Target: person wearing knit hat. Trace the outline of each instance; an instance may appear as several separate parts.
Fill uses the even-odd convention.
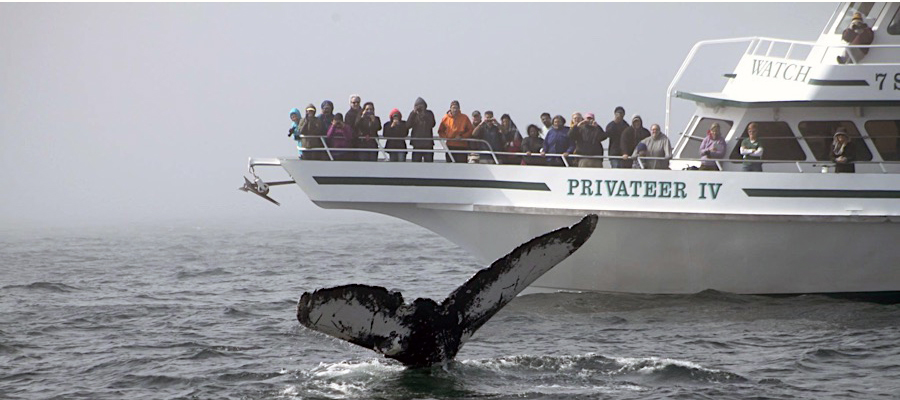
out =
[[[607,150],[612,168],[621,168],[623,160],[621,158],[622,152],[620,144],[621,134],[630,126],[624,119],[626,114],[625,109],[621,106],[617,106],[614,110],[614,119],[607,124],[605,131],[609,139]]]
[[[362,112],[361,99],[358,94],[351,95],[349,100],[350,104],[350,109],[344,114],[345,122],[351,126],[351,127],[355,127],[357,121]]]
[[[321,114],[319,114],[317,118],[321,120],[326,128],[331,126],[334,116],[333,112],[334,108],[333,102],[329,100],[324,100],[321,104]]]
[[[859,12],[855,12],[851,20],[850,26],[842,32],[842,40],[853,46],[863,46],[872,44],[874,40],[874,33],[870,27],[865,23],[863,15]],[[837,60],[838,64],[857,63],[863,59],[868,54],[869,48],[847,48],[843,55],[838,55]]]
[[[312,104],[308,104],[305,109],[306,113],[299,126],[300,140],[300,144],[304,150],[301,158],[305,160],[327,160],[327,154],[320,150],[316,150],[324,147],[323,138],[326,133],[326,128],[316,116],[316,107]]]
[[[406,138],[409,134],[409,129],[406,121],[403,121],[401,112],[396,107],[389,112],[389,121],[383,125],[383,135],[387,139],[385,147],[389,156],[390,162],[405,162],[407,157],[407,149]]]
[[[427,109],[427,102],[419,96],[414,103],[414,109],[408,114],[407,125],[410,129],[411,145],[413,149],[428,150],[426,151],[413,151],[412,156],[412,162],[433,162],[434,153],[430,152],[434,148],[433,129],[436,124],[435,118],[433,112]]]
[[[646,138],[650,137],[650,133],[642,124],[642,119],[639,114],[634,114],[632,118],[632,124],[622,132],[620,140],[620,149],[623,161],[620,168],[633,168],[633,162],[632,155],[637,144]]]
[[[834,135],[830,157],[835,164],[835,173],[855,173],[855,167],[853,163],[856,158],[856,149],[844,127],[838,127]]]

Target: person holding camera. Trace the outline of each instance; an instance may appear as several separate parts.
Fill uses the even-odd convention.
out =
[[[374,107],[374,103],[370,102],[366,102],[363,106],[361,114],[356,122],[355,127],[358,134],[357,148],[378,149],[377,140],[379,136],[378,133],[382,128],[381,119],[375,115]],[[369,151],[359,152],[358,156],[360,161],[377,161],[378,151]]]
[[[410,137],[418,140],[411,140],[412,149],[421,149],[429,151],[413,151],[412,156],[412,162],[433,162],[433,158],[434,154],[430,151],[434,146],[433,135],[433,129],[436,124],[435,118],[433,112],[427,109],[427,102],[419,96],[414,103],[414,108],[410,113],[407,120],[407,127],[410,128]]]
[[[494,117],[493,111],[484,111],[483,121],[474,129],[472,137],[486,141],[488,143],[478,142],[472,147],[477,150],[503,152],[505,144],[501,130],[500,125]],[[482,153],[478,156],[482,163],[493,163],[493,158],[490,154]]]
[[[713,123],[710,127],[706,136],[701,143],[700,148],[701,160],[713,160],[725,158],[726,148],[726,143],[720,132],[720,127],[718,123]],[[718,171],[720,170],[715,161],[701,161],[701,165],[700,170],[705,170]]]

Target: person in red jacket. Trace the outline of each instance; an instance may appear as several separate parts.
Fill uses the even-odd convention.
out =
[[[474,127],[469,117],[460,112],[460,105],[458,101],[454,99],[451,103],[449,112],[443,117],[438,130],[439,137],[447,139],[467,139],[471,137],[474,130]],[[460,140],[448,140],[444,143],[448,150],[455,152],[445,154],[447,162],[466,163],[467,159],[468,142]]]

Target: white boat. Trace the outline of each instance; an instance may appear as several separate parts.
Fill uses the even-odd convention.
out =
[[[741,294],[823,294],[895,299],[900,295],[900,52],[900,3],[842,3],[815,43],[759,37],[704,41],[695,45],[668,89],[666,133],[671,98],[696,102],[696,111],[674,146],[671,170],[611,169],[575,168],[536,166],[448,163],[314,161],[291,158],[250,158],[250,172],[258,179],[247,187],[263,195],[269,188],[255,173],[258,166],[281,166],[314,203],[322,208],[363,210],[389,215],[420,225],[446,238],[487,263],[536,235],[573,223],[589,212],[601,216],[595,234],[583,248],[534,283],[531,291],[593,291],[662,294],[688,294],[710,289]],[[679,81],[700,49],[745,42],[747,47],[721,92],[701,93],[678,89]],[[729,156],[718,163],[722,171],[682,170],[699,162],[699,145],[712,121],[721,124]],[[828,151],[835,128],[844,126],[859,150],[856,173],[834,173]],[[742,172],[738,149],[750,122],[757,122],[765,150],[764,172]],[[861,13],[876,35],[863,58],[840,37],[855,12]],[[837,56],[850,59],[839,64]]]

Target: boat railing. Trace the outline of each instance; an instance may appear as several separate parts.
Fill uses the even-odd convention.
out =
[[[610,160],[610,165],[613,160],[625,161],[633,160],[636,169],[651,169],[644,164],[648,161],[670,161],[698,163],[704,163],[714,162],[719,170],[725,170],[726,163],[731,165],[747,163],[794,165],[798,172],[805,173],[826,169],[832,169],[836,164],[829,160],[788,160],[766,159],[759,160],[749,159],[714,159],[658,157],[642,156],[625,158],[620,155],[583,155],[571,153],[542,153],[493,151],[489,143],[480,139],[452,139],[436,137],[432,138],[388,138],[380,137],[376,138],[377,148],[341,148],[328,146],[324,136],[302,136],[302,138],[319,138],[323,143],[324,147],[316,148],[301,148],[302,151],[325,151],[328,156],[328,160],[335,161],[334,152],[367,152],[378,151],[385,154],[392,152],[417,152],[437,154],[469,154],[488,155],[494,164],[502,164],[501,160],[532,157],[559,159],[564,167],[576,167],[578,163],[571,160],[588,159]],[[386,148],[380,143],[387,140],[432,141],[443,145],[448,141],[460,141],[485,145],[489,150],[459,149],[451,149],[445,145],[439,149],[404,148],[396,149]],[[887,166],[895,166],[900,167],[900,161],[853,161],[854,165],[877,165],[883,173],[889,173]],[[251,173],[255,165],[280,165],[277,159],[261,159],[257,162],[251,159],[250,167]],[[786,138],[764,138],[764,140],[796,140],[800,138],[784,137]],[[818,139],[831,138],[830,136],[810,136],[809,139]],[[447,157],[449,163],[458,163],[455,157]],[[386,161],[390,158],[386,155],[379,160]],[[474,162],[470,159],[469,163]]]
[[[790,40],[765,37],[739,37],[741,38],[718,39],[699,41],[692,47],[667,89],[665,112],[665,132],[671,132],[670,127],[671,100],[678,84],[701,48],[712,46],[735,44],[744,42],[748,43],[743,55],[751,55],[805,62],[815,64],[835,64],[837,60],[830,60],[826,58],[835,54],[835,50],[845,53],[851,62],[843,66],[850,67],[861,65],[879,65],[898,66],[900,62],[879,63],[875,62],[861,62],[855,58],[854,54],[846,49],[891,49],[897,52],[897,56],[888,59],[900,60],[900,45],[896,44],[880,45],[865,45],[829,44],[807,41]]]

